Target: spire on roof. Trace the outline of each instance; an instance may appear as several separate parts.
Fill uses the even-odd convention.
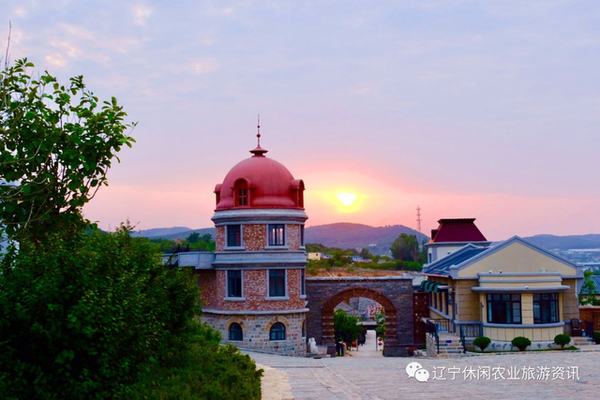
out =
[[[261,136],[260,131],[260,115],[258,115],[258,123],[257,127],[258,131],[257,136],[258,144],[256,148],[250,151],[250,152],[255,155],[252,157],[264,157],[264,154],[268,152],[268,150],[266,150],[260,147],[260,140]]]

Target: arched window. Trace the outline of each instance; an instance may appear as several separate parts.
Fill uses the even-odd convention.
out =
[[[249,194],[248,183],[244,179],[240,179],[235,182],[234,189],[235,202],[235,206],[242,207],[249,206],[250,202],[249,201]]]
[[[243,330],[240,324],[234,322],[230,325],[229,330],[229,340],[232,341],[242,341],[243,339]]]
[[[284,324],[280,322],[276,322],[278,323],[273,324],[270,330],[270,340],[285,340],[286,338],[286,329]]]

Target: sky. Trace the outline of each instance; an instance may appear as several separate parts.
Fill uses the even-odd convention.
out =
[[[401,224],[417,229],[417,207],[421,208],[422,232],[429,234],[440,218],[472,217],[489,241],[539,234],[572,235],[600,232],[600,4],[597,0],[481,1],[455,0],[433,1],[132,1],[0,1],[1,37],[7,37],[11,22],[10,60],[27,57],[39,72],[47,70],[65,83],[70,76],[83,75],[89,89],[103,100],[115,96],[137,126],[131,133],[138,143],[119,152],[120,164],[114,164],[108,175],[109,182],[84,209],[85,216],[107,230],[128,219],[140,229],[178,226],[204,228],[212,226],[215,185],[256,146],[257,114],[261,119],[261,146],[306,184],[305,203],[309,226],[340,222],[362,223],[373,226]],[[346,207],[338,198],[339,193],[355,194],[355,201]]]

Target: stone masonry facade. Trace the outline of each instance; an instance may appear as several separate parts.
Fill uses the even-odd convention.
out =
[[[245,314],[233,315],[228,315],[208,313],[203,313],[201,320],[207,323],[220,332],[223,338],[223,343],[231,343],[236,345],[241,348],[246,348],[261,352],[292,356],[306,356],[306,338],[303,334],[302,327],[305,322],[305,313],[279,313],[276,315],[249,315]],[[286,328],[286,340],[270,340],[270,328],[277,322],[282,322]],[[243,330],[243,341],[229,341],[229,327],[234,322],[240,324]]]
[[[414,345],[413,312],[413,295],[412,278],[394,277],[360,278],[348,277],[346,278],[306,278],[306,287],[309,312],[307,318],[308,337],[314,337],[318,345],[334,346],[333,327],[333,308],[343,301],[347,301],[351,298],[362,297],[371,299],[376,301],[384,307],[386,315],[385,327],[386,325],[385,356],[408,356],[407,347]]]

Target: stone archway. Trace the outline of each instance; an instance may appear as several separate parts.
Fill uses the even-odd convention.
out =
[[[407,356],[407,347],[414,344],[413,327],[413,321],[412,278],[396,277],[385,277],[367,278],[348,277],[344,278],[307,278],[306,284],[309,312],[307,316],[308,328],[308,337],[314,337],[318,344],[328,347],[328,352],[333,352],[335,344],[333,312],[335,307],[343,301],[356,297],[364,297],[376,301],[384,307],[386,315],[385,324],[386,328],[385,351],[385,356]]]
[[[375,290],[362,287],[343,290],[332,297],[324,304],[322,312],[323,340],[323,344],[328,346],[328,352],[332,352],[335,347],[334,322],[334,310],[337,305],[352,298],[367,298],[378,302],[385,309],[385,318],[386,338],[383,343],[387,347],[397,346],[396,327],[397,312],[396,308],[390,300]]]

